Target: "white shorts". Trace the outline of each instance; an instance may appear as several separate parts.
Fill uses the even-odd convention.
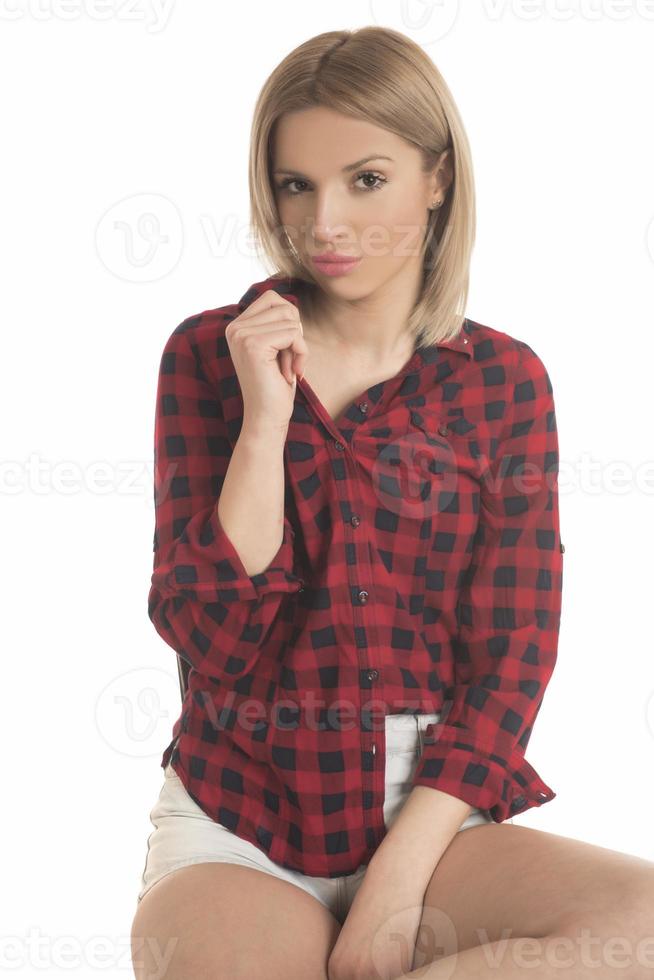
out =
[[[247,866],[265,872],[303,888],[320,901],[343,923],[368,866],[364,863],[350,875],[333,878],[304,875],[286,868],[270,860],[264,851],[212,819],[191,798],[169,762],[164,771],[165,779],[157,801],[150,813],[150,820],[154,828],[148,837],[146,858],[137,903],[161,879],[179,867],[204,862],[223,862]],[[385,719],[386,759],[385,800],[382,811],[387,830],[397,817],[411,790],[411,779],[422,753],[422,739],[426,725],[440,721],[440,713],[430,714],[403,714],[387,715]],[[458,832],[493,821],[489,811],[473,808]]]

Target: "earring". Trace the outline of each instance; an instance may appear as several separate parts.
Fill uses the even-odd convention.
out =
[[[298,264],[301,264],[300,256],[299,255],[288,234],[286,232],[286,238],[288,245]]]
[[[438,201],[433,201],[432,204],[432,209],[435,209],[441,206],[443,202],[442,200]]]

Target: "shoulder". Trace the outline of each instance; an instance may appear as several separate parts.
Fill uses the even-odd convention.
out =
[[[163,356],[193,355],[201,362],[209,364],[221,356],[222,348],[225,343],[225,328],[228,322],[238,315],[237,304],[230,304],[189,315],[179,322],[172,331],[165,342]]]
[[[211,384],[215,394],[220,394],[224,397],[235,394],[237,385],[235,370],[225,335],[226,326],[244,311],[251,302],[267,288],[273,287],[282,290],[284,281],[270,277],[260,282],[252,283],[239,298],[223,305],[191,314],[179,322],[166,339],[161,356],[160,374],[192,375],[195,379]]]
[[[260,295],[267,289],[272,288],[281,294],[290,297],[289,279],[272,276],[251,284],[238,299],[224,305],[192,314],[182,320],[172,331],[165,343],[162,358],[168,360],[193,356],[199,366],[208,376],[218,380],[234,376],[234,369],[225,335],[225,329],[228,323],[238,316]]]
[[[539,378],[547,375],[545,364],[539,355],[527,341],[500,329],[466,317],[463,328],[472,343],[473,363],[485,370],[494,370],[497,384],[503,381],[509,384],[528,377]]]

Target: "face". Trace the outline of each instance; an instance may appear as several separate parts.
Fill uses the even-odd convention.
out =
[[[403,273],[417,282],[422,269],[422,246],[433,201],[442,199],[451,179],[448,150],[443,153],[431,174],[422,172],[422,155],[417,147],[393,133],[367,121],[344,115],[321,106],[282,115],[277,124],[273,150],[273,183],[280,221],[302,262],[326,293],[350,299],[367,294]],[[346,265],[316,265],[313,260],[319,253],[357,259]],[[282,235],[279,240],[288,247]]]

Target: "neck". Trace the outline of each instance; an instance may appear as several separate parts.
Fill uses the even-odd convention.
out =
[[[415,348],[415,339],[406,326],[413,303],[413,295],[399,290],[396,284],[387,283],[377,294],[355,301],[335,299],[327,295],[317,286],[313,285],[303,291],[300,306],[300,311],[304,334],[314,345],[328,352],[345,356],[351,354],[360,359],[372,362],[387,362],[410,356]]]

